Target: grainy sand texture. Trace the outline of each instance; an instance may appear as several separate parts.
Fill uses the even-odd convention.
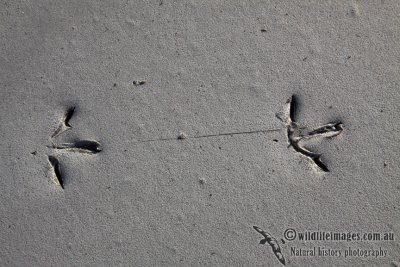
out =
[[[312,1],[128,0],[120,1],[0,0],[0,266],[399,266],[400,258],[400,144],[400,2],[395,0],[375,1]]]

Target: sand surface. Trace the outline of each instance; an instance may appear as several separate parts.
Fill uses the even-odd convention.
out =
[[[287,266],[400,266],[400,182],[399,178],[400,124],[400,1],[201,1],[139,0],[116,1],[2,0],[0,7],[0,266],[283,266],[269,243],[258,245],[263,237],[252,226],[258,226],[275,238]],[[296,121],[304,131],[335,121],[342,122],[345,130],[338,136],[310,141],[307,148],[320,154],[330,172],[318,171],[310,160],[288,146],[287,127],[276,117],[292,94],[297,96]],[[285,239],[284,232],[290,227],[297,232],[320,231],[343,233],[392,233],[395,240],[365,241],[306,241]],[[384,257],[295,255],[292,249],[328,248],[344,252],[349,248],[363,250],[386,250]],[[96,140],[103,146],[100,153],[81,153],[64,149],[56,149],[51,146],[81,140]],[[70,106],[76,109],[69,122],[71,128],[52,138],[65,112]],[[52,155],[59,161],[64,190],[51,180],[55,174],[47,159]]]

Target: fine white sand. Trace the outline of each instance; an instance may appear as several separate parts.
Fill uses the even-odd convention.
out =
[[[395,266],[400,260],[400,182],[399,178],[400,106],[400,1],[194,1],[148,0],[113,1],[5,0],[0,4],[0,266],[282,266],[268,244],[258,245],[262,237],[252,226],[258,226],[277,239],[287,266]],[[293,93],[297,96],[296,122],[310,130],[329,122],[341,121],[345,129],[340,135],[310,143],[308,149],[322,154],[322,160],[331,172],[316,171],[311,161],[288,147],[286,126],[275,116]],[[394,233],[395,241],[281,241],[287,228],[303,231]],[[344,251],[350,247],[365,250],[382,248],[387,251],[386,257],[317,257],[292,255],[291,247],[302,248],[325,247]],[[53,149],[52,144],[70,143],[78,140],[95,140],[102,144],[102,152],[92,154]],[[53,173],[48,161],[49,154],[59,159],[65,189],[52,182]],[[77,107],[69,123],[73,127],[52,138],[65,111],[72,106]],[[245,132],[274,129],[278,131],[251,133]]]

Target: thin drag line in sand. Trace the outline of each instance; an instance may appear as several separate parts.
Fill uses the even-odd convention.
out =
[[[189,136],[179,135],[178,137],[170,138],[161,138],[157,139],[141,140],[137,142],[139,143],[153,142],[162,141],[183,140],[186,139],[195,139],[206,138],[224,136],[242,135],[249,134],[264,133],[280,131],[284,128],[277,128],[277,129],[257,130],[252,131],[234,132],[225,133],[213,134],[203,135]]]

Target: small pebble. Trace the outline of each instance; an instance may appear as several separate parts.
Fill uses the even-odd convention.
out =
[[[141,81],[135,80],[134,82],[133,80],[133,85],[137,86],[142,85],[146,83],[146,81],[142,80]]]
[[[180,133],[177,138],[180,140],[186,139],[187,138],[187,134],[183,132],[180,132]]]

